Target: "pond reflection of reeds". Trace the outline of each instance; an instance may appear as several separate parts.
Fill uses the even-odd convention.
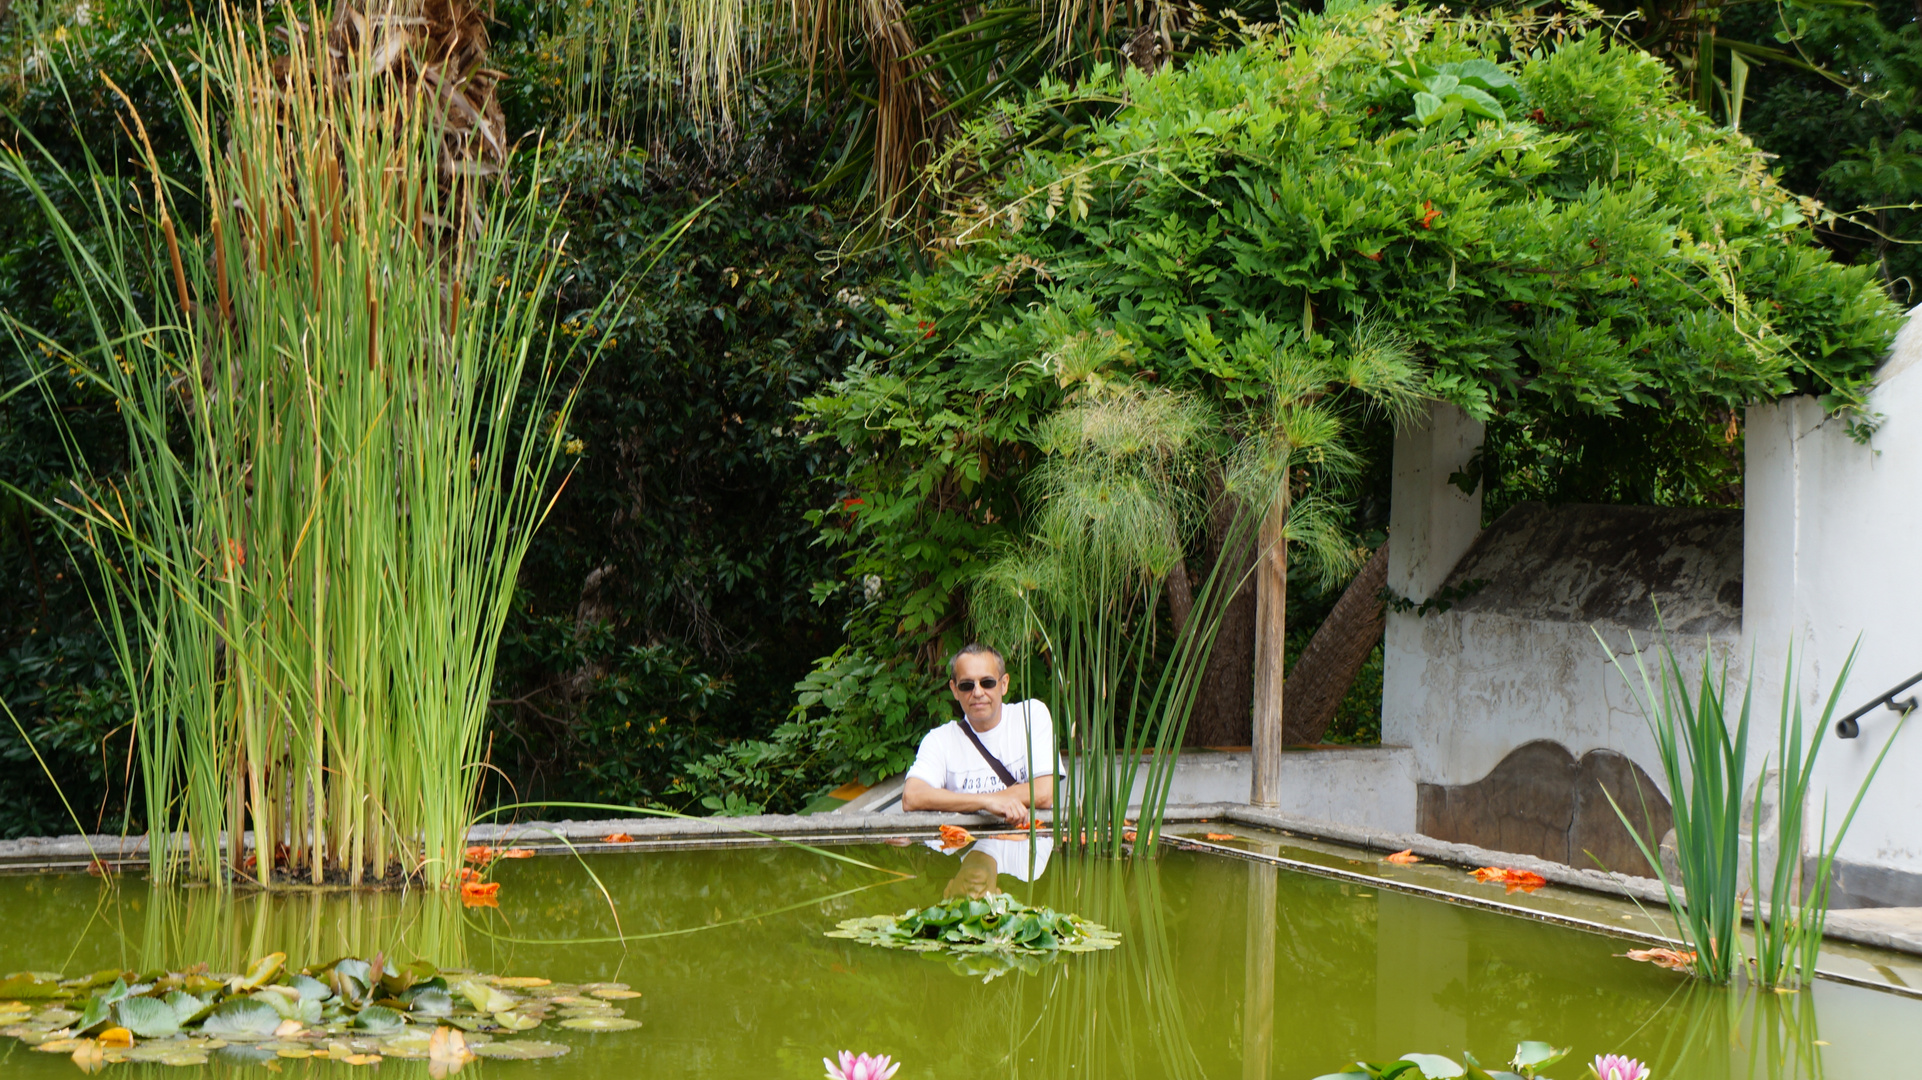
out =
[[[440,967],[465,967],[467,956],[462,907],[452,895],[438,890],[230,892],[216,889],[155,886],[148,891],[137,969],[144,970],[205,962],[214,971],[242,971],[256,957],[284,951],[293,965],[322,964],[344,956],[367,958],[378,953],[399,964],[421,959]]]

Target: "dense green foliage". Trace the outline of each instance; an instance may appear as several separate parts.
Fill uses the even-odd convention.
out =
[[[1382,7],[1305,20],[1294,30],[1151,79],[1134,73],[1047,94],[986,121],[957,157],[994,155],[1044,121],[1059,98],[1104,95],[1126,107],[1054,148],[1032,148],[952,226],[953,254],[938,271],[914,277],[850,377],[808,405],[809,415],[854,452],[848,486],[862,501],[841,515],[857,574],[880,577],[877,624],[926,639],[957,625],[960,582],[1028,515],[1020,480],[1040,456],[1039,425],[1071,387],[1133,382],[1195,389],[1231,413],[1261,405],[1274,356],[1291,351],[1360,358],[1387,342],[1412,352],[1426,367],[1424,393],[1511,425],[1581,425],[1666,414],[1702,429],[1745,401],[1798,391],[1821,393],[1837,409],[1856,404],[1896,322],[1871,268],[1839,266],[1811,241],[1810,208],[1772,181],[1759,154],[1675,100],[1661,65],[1598,34],[1517,46],[1520,27],[1479,29]]]
[[[901,277],[892,250],[850,259],[848,236],[869,225],[861,187],[877,137],[872,102],[813,95],[790,71],[749,80],[727,140],[691,115],[622,114],[603,105],[655,77],[642,66],[583,68],[569,41],[609,31],[566,0],[508,1],[491,27],[511,133],[545,131],[565,184],[573,271],[557,320],[607,343],[572,421],[574,472],[530,556],[500,662],[492,756],[522,795],[664,802],[737,812],[797,808],[828,787],[900,771],[920,734],[949,708],[934,672],[968,628],[964,586],[1034,513],[1021,482],[1039,458],[1033,435],[1065,390],[1036,359],[1067,357],[1105,378],[1183,386],[1234,412],[1249,357],[1269,345],[1341,351],[1365,324],[1393,328],[1432,368],[1435,390],[1489,417],[1488,444],[1473,470],[1491,516],[1520,499],[1740,504],[1740,403],[1791,388],[1854,399],[1890,314],[1869,284],[1880,273],[1903,298],[1916,265],[1917,111],[1922,95],[1922,39],[1911,4],[1788,10],[1792,42],[1767,4],[1727,9],[1718,32],[1804,53],[1837,79],[1779,61],[1751,65],[1741,126],[1769,161],[1668,101],[1663,67],[1592,39],[1573,46],[1455,28],[1416,46],[1423,20],[1388,16],[1379,39],[1323,71],[1310,44],[1352,32],[1354,12],[1222,57],[1205,56],[1219,25],[1174,40],[1180,72],[1150,80],[1112,75],[1019,100],[1047,69],[1083,73],[1135,34],[1128,24],[1063,68],[1028,61],[1051,29],[1034,14],[944,41],[939,81],[960,104],[940,130],[957,135],[940,193],[968,214],[945,230],[961,242],[936,269]],[[127,795],[126,721],[78,568],[43,521],[15,503],[0,512],[0,687],[90,828],[142,817]],[[179,165],[188,146],[142,45],[176,25],[185,3],[95,2],[84,26],[67,4],[18,1],[0,19],[0,103],[71,165],[84,144],[110,164],[134,157],[102,70],[139,106],[162,160]],[[71,290],[37,221],[0,214],[0,309],[58,338],[74,331]],[[1350,409],[1360,470],[1318,481],[1358,543],[1379,543],[1387,512],[1388,421]],[[43,499],[59,492],[65,467],[35,391],[0,400],[0,476]],[[67,816],[10,724],[0,724],[0,836],[61,831]],[[625,290],[620,316],[589,327],[577,319],[636,268],[631,253],[713,195],[678,247]],[[107,402],[62,384],[61,408],[98,462],[117,456]],[[1334,597],[1296,587],[1289,596],[1292,656]],[[1515,84],[1445,86],[1442,64],[1498,59]],[[1334,730],[1364,740],[1379,717],[1359,685]],[[904,9],[918,41],[955,29],[937,5]],[[1887,206],[1833,221],[1769,183],[1767,170],[1836,211]],[[29,358],[0,354],[0,393],[22,382]],[[848,52],[854,81],[879,78],[873,53]],[[1026,65],[977,94],[995,57]],[[1312,106],[1287,81],[1327,78]],[[39,52],[27,15],[61,39]],[[1411,51],[1433,70],[1393,73]],[[1719,290],[1732,271],[1749,305]]]

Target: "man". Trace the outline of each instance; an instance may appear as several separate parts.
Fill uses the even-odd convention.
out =
[[[1033,699],[1003,707],[1008,684],[1003,658],[993,648],[970,643],[950,660],[950,690],[965,715],[927,733],[904,783],[901,808],[908,811],[988,812],[1016,826],[1027,824],[1030,806],[1049,809],[1058,765],[1051,716],[1045,704]]]

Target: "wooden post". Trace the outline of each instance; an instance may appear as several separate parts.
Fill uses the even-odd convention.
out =
[[[1260,559],[1256,573],[1257,594],[1252,731],[1253,757],[1251,803],[1263,807],[1278,807],[1280,791],[1279,764],[1282,752],[1287,578],[1287,550],[1284,531],[1288,510],[1288,473],[1284,469],[1281,490],[1265,516],[1259,533]]]

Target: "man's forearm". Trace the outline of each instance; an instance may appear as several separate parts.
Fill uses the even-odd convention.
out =
[[[904,811],[993,812],[994,803],[1010,797],[1023,804],[1040,809],[1051,808],[1054,776],[1045,776],[1030,782],[988,793],[975,794],[951,792],[931,785],[917,778],[909,778],[904,785],[901,806]]]
[[[988,805],[982,795],[952,792],[936,787],[916,778],[909,778],[904,785],[901,804],[904,811],[982,812]]]

